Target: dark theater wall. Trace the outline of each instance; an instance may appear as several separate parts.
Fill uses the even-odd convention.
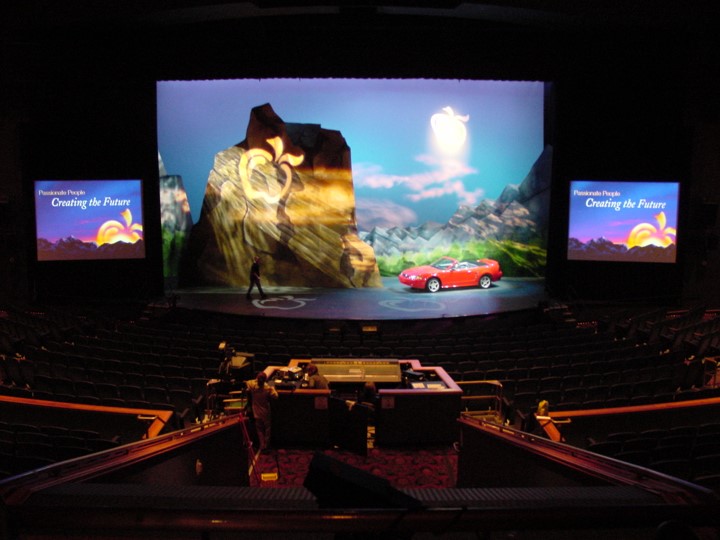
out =
[[[711,92],[696,90],[711,79],[707,73],[717,68],[715,44],[682,29],[660,32],[651,27],[628,31],[621,27],[526,24],[465,18],[378,14],[361,9],[331,14],[253,17],[211,22],[197,20],[164,24],[160,14],[149,22],[115,21],[111,18],[74,24],[45,25],[3,41],[2,151],[0,169],[7,181],[0,193],[13,209],[12,238],[1,245],[0,255],[19,261],[1,272],[3,295],[11,297],[93,297],[148,298],[162,293],[154,91],[156,79],[255,77],[397,77],[539,79],[555,82],[554,118],[548,122],[548,137],[556,149],[547,283],[550,294],[563,298],[677,298],[704,277],[698,275],[689,209],[718,200],[707,185],[717,177],[718,165],[705,157],[717,152],[717,143],[708,145],[698,133],[711,133],[718,120],[705,105],[713,100]],[[657,266],[568,263],[565,259],[568,182],[574,178],[681,180],[684,205],[680,219],[679,264]],[[144,180],[147,260],[117,263],[38,265],[34,260],[31,185],[36,177],[142,178]]]

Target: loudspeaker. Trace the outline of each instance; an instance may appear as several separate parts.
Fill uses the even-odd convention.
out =
[[[400,508],[415,509],[423,507],[420,501],[392,487],[387,480],[379,477],[320,453],[316,451],[310,464],[308,473],[303,484],[316,498],[319,506],[323,508]]]

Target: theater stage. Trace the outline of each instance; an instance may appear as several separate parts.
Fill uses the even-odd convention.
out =
[[[245,289],[202,287],[168,291],[167,298],[156,304],[157,308],[170,302],[181,308],[233,314],[282,318],[349,320],[384,320],[431,319],[487,315],[531,309],[547,299],[544,279],[524,278],[504,278],[487,289],[471,288],[441,290],[435,294],[414,290],[402,285],[393,277],[383,278],[383,288],[344,289],[340,288],[265,287],[266,299],[261,300],[256,290],[251,301],[245,299]]]

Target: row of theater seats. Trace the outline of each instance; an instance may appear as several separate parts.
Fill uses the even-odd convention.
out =
[[[115,447],[121,443],[120,435],[109,438],[103,437],[97,431],[77,428],[71,428],[54,425],[39,425],[15,423],[0,421],[0,479],[12,476],[20,473],[47,465]]]
[[[167,376],[160,374],[151,375],[138,372],[95,369],[75,372],[78,378],[70,378],[58,375],[58,363],[55,372],[45,373],[34,360],[23,357],[19,358],[0,355],[0,395],[92,405],[144,409],[173,410],[174,427],[182,428],[202,414],[201,403],[205,396],[208,378],[204,377]]]
[[[623,331],[623,321],[640,319],[628,317],[608,328],[617,328],[617,332],[600,330],[597,324],[548,323],[540,317],[523,325],[509,325],[488,329],[481,324],[423,333],[394,332],[372,332],[370,337],[361,332],[327,331],[323,333],[282,330],[251,325],[237,325],[235,319],[198,321],[195,315],[176,311],[168,318],[115,323],[109,328],[93,328],[90,333],[83,324],[63,326],[75,328],[60,340],[56,338],[60,331],[46,321],[37,325],[42,333],[22,344],[27,362],[20,362],[21,374],[12,373],[7,377],[16,387],[29,388],[38,396],[57,399],[112,400],[135,404],[149,402],[144,389],[190,390],[196,399],[205,381],[217,373],[219,341],[226,341],[237,350],[247,351],[255,356],[254,369],[260,369],[269,364],[286,364],[291,357],[316,356],[407,357],[420,359],[425,365],[441,365],[457,380],[494,379],[504,382],[507,397],[517,408],[531,406],[542,398],[554,404],[602,406],[603,401],[665,399],[677,388],[691,388],[698,385],[680,383],[674,370],[680,366],[685,350],[662,355],[661,344],[645,345],[636,337],[642,333]],[[43,314],[23,314],[23,328],[32,328],[31,320]],[[668,316],[665,310],[662,316],[655,312],[653,322],[658,325]],[[6,354],[8,367],[14,357]],[[159,402],[171,402],[167,394]]]
[[[617,317],[606,325],[618,338],[631,340],[660,346],[665,349],[676,351],[683,351],[686,355],[709,356],[720,353],[720,312],[716,309],[708,309],[701,306],[686,309],[672,310],[665,308],[656,308],[646,312],[642,311],[623,315]]]
[[[581,333],[588,335],[595,332],[591,329],[582,330],[575,327],[546,322],[535,316],[530,321],[527,316],[515,325],[511,321],[501,325],[479,320],[475,323],[468,321],[461,326],[439,325],[435,322],[422,325],[406,321],[394,328],[392,320],[367,332],[361,325],[321,328],[313,328],[313,321],[303,321],[299,326],[287,321],[278,326],[264,320],[260,325],[244,319],[240,325],[235,321],[220,318],[196,323],[192,315],[178,310],[173,323],[170,315],[162,321],[150,321],[146,324],[127,325],[119,329],[124,334],[143,339],[150,335],[167,336],[171,334],[189,342],[208,342],[216,345],[220,341],[228,341],[241,350],[245,347],[254,352],[278,352],[296,354],[318,347],[317,351],[330,350],[334,353],[364,347],[376,355],[379,349],[381,353],[400,347],[410,347],[415,350],[428,347],[437,352],[449,353],[456,352],[467,353],[482,351],[486,353],[508,351],[518,348],[549,347],[570,343],[573,338],[578,339]],[[118,333],[100,332],[98,337],[119,339]]]
[[[373,336],[362,343],[378,343],[371,351],[365,344],[350,350],[349,343],[360,342],[360,336],[332,333],[319,337],[291,335],[274,332],[252,337],[245,333],[235,335],[236,342],[229,340],[236,348],[255,354],[254,369],[260,369],[270,364],[286,365],[291,357],[328,356],[397,357],[417,358],[427,365],[441,365],[457,380],[494,379],[503,382],[507,401],[516,409],[532,409],[539,400],[546,399],[557,408],[581,408],[641,404],[676,399],[676,389],[692,389],[687,398],[704,397],[715,389],[696,392],[703,383],[697,372],[693,384],[686,384],[676,371],[683,367],[679,353],[663,354],[658,345],[648,346],[608,332],[599,332],[592,326],[582,327],[541,323],[522,330],[515,328],[491,332],[467,332],[451,336],[440,334],[430,337],[414,338],[419,344],[414,347],[405,347],[411,342],[407,334]],[[110,331],[100,331],[97,336],[76,336],[72,343],[54,344],[56,349],[63,348],[67,358],[58,360],[56,353],[51,364],[62,367],[81,352],[97,359],[95,367],[102,364],[104,375],[79,374],[75,365],[75,376],[60,379],[88,378],[97,384],[113,384],[127,392],[133,392],[128,387],[168,388],[171,378],[178,376],[197,381],[214,376],[218,361],[210,353],[219,344],[219,333],[199,333],[196,327],[174,323],[165,328],[157,326],[161,323],[122,325]],[[135,402],[143,401],[138,394],[120,398]],[[462,353],[469,344],[485,348]],[[311,349],[313,340],[321,342],[316,350]],[[164,384],[159,381],[160,376],[167,378]],[[159,373],[140,373],[148,370]],[[179,336],[173,340],[171,332]]]
[[[706,367],[701,358],[686,363],[681,354],[675,353],[623,357],[619,349],[613,361],[599,361],[553,366],[535,366],[529,369],[515,368],[506,371],[495,369],[486,371],[482,374],[475,372],[460,373],[462,380],[477,380],[477,376],[482,375],[484,379],[496,379],[502,382],[505,395],[514,408],[524,411],[534,408],[539,401],[546,400],[557,410],[612,407],[715,397],[720,396],[718,387],[706,385]]]
[[[664,429],[651,429],[640,431],[627,431],[611,433],[602,441],[588,441],[587,449],[600,454],[669,474],[713,488],[720,486],[720,423],[708,423],[697,426],[676,426]]]

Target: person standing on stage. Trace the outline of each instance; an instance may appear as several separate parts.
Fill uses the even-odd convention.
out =
[[[250,282],[249,287],[246,294],[246,298],[249,300],[251,297],[251,292],[256,285],[260,293],[262,299],[267,298],[263,291],[260,280],[260,256],[255,256],[253,260],[253,264],[251,265],[249,277]]]
[[[258,441],[259,449],[263,453],[268,451],[271,439],[271,426],[272,422],[271,405],[271,400],[278,398],[278,394],[275,388],[267,384],[267,373],[260,371],[254,379],[246,382],[251,411],[253,415]]]

